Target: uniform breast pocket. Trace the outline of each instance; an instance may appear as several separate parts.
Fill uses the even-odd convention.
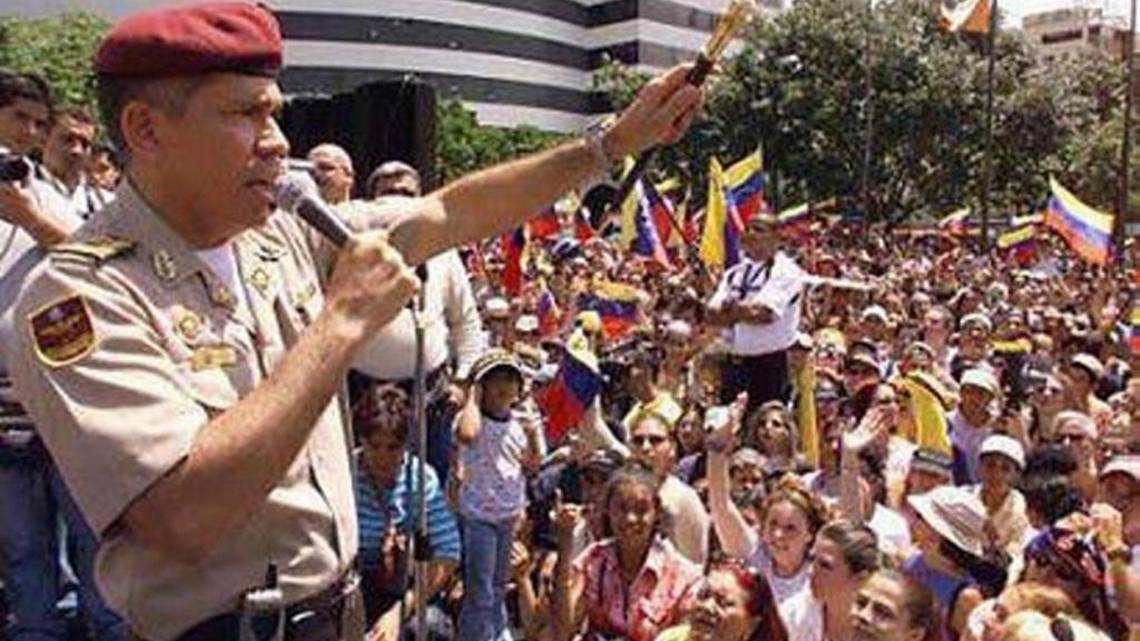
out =
[[[226,366],[213,362],[205,368],[200,361],[196,362],[192,358],[180,363],[178,368],[181,381],[189,395],[212,416],[220,414],[238,402],[240,395],[226,371]],[[225,358],[225,354],[213,358],[220,360]]]

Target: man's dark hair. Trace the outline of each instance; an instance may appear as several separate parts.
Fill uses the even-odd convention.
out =
[[[96,95],[101,118],[113,147],[118,150],[120,160],[125,164],[129,160],[130,150],[126,143],[120,124],[122,111],[126,105],[135,100],[142,101],[172,115],[181,115],[196,90],[204,84],[205,77],[146,78],[141,79],[99,74],[96,81]]]
[[[57,124],[64,118],[69,118],[82,124],[94,126],[96,122],[89,112],[84,107],[73,105],[63,105],[53,111],[52,124],[53,128]]]
[[[0,108],[4,108],[21,99],[38,103],[44,105],[50,113],[53,109],[53,102],[49,85],[41,76],[29,73],[18,73],[4,69],[0,69]]]

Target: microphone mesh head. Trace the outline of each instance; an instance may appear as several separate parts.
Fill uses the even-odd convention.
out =
[[[306,171],[287,171],[278,181],[276,185],[276,198],[278,207],[284,210],[292,212],[303,198],[308,197],[319,198],[319,189],[313,179]]]

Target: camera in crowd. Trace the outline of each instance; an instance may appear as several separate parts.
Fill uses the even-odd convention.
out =
[[[11,183],[25,181],[31,172],[32,166],[28,159],[22,155],[3,152],[0,152],[0,182],[7,182]]]

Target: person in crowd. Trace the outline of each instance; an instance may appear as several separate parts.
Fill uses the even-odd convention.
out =
[[[1115,588],[1117,604],[1123,616],[1130,621],[1140,620],[1140,455],[1122,455],[1110,460],[1101,473],[1099,498],[1108,505],[1093,506],[1095,518],[1105,521],[1103,528],[1113,533],[1103,545],[1109,564],[1109,580]]]
[[[1106,631],[1114,638],[1123,638],[1127,633],[1127,625],[1119,611],[1110,603],[1106,583],[1106,564],[1104,550],[1081,515],[1073,514],[1059,521],[1038,533],[1025,547],[1025,579],[1061,589],[1075,604],[1084,619]]]
[[[368,198],[374,200],[387,196],[400,196],[411,197],[418,196],[421,191],[421,178],[419,172],[409,164],[396,160],[392,160],[381,164],[370,174],[366,183],[366,193]]]
[[[789,636],[775,606],[771,590],[762,574],[730,558],[711,562],[684,624],[664,630],[655,641],[787,641]]]
[[[851,641],[941,641],[943,627],[942,620],[934,593],[924,584],[898,571],[882,569],[872,574],[857,591],[851,611]]]
[[[791,413],[781,401],[771,401],[760,406],[746,418],[741,442],[754,448],[768,459],[768,471],[794,471],[796,467],[796,456],[797,446],[794,421]]]
[[[654,411],[644,411],[633,423],[630,439],[633,457],[655,473],[660,483],[659,496],[662,509],[667,518],[665,532],[678,551],[698,565],[703,564],[707,558],[708,550],[709,518],[699,495],[692,487],[682,482],[672,473],[676,464],[676,446],[666,420]]]
[[[740,426],[740,419],[746,401],[740,397],[725,418],[714,427],[707,440],[709,455],[709,503],[714,527],[723,551],[732,557],[743,560],[764,573],[778,602],[782,603],[807,584],[810,573],[810,552],[816,534],[827,518],[827,509],[819,498],[812,493],[794,476],[789,475],[780,480],[765,499],[759,529],[750,526],[732,500],[728,458]]]
[[[972,484],[977,482],[977,471],[981,444],[993,430],[993,424],[997,413],[993,411],[993,406],[1000,394],[998,382],[992,372],[986,369],[974,367],[962,373],[960,384],[960,398],[958,406],[949,418],[950,434],[954,460],[954,479],[957,484]]]
[[[987,558],[985,526],[987,517],[984,506],[974,493],[959,487],[941,486],[925,494],[908,497],[908,503],[914,512],[912,536],[917,551],[903,566],[903,571],[928,587],[936,596],[941,617],[945,622],[947,638],[956,639],[964,630],[968,614],[988,596],[994,595],[1005,585],[1005,571]]]
[[[12,364],[0,350],[0,557],[4,559],[6,592],[12,617],[7,632],[16,641],[27,639],[64,639],[67,623],[58,606],[62,581],[59,528],[62,519],[66,556],[78,582],[81,618],[97,640],[126,639],[126,624],[106,605],[95,584],[96,537],[82,516],[40,437],[41,427],[26,408],[30,397],[16,389],[10,376]],[[25,179],[0,182],[0,346],[11,344],[20,331],[13,308],[35,265],[44,258],[47,249],[61,244],[82,222],[77,211],[42,177],[47,173],[28,156],[45,148],[55,108],[50,89],[40,76],[14,73],[0,69],[0,155],[26,164]]]
[[[1065,370],[1065,374],[1069,385],[1068,394],[1071,399],[1071,409],[1084,413],[1092,418],[1097,428],[1098,435],[1107,431],[1111,422],[1112,412],[1110,407],[1102,400],[1096,396],[1096,390],[1105,373],[1103,364],[1095,355],[1080,352],[1071,358]]]
[[[701,581],[701,568],[676,550],[662,531],[666,517],[659,498],[659,477],[638,463],[618,470],[607,484],[604,504],[607,538],[592,544],[576,557],[572,555],[574,531],[583,517],[581,506],[563,505],[556,509],[555,523],[558,532],[559,552],[552,603],[554,641],[569,641],[584,629],[587,638],[623,638],[632,641],[651,641],[668,628],[680,622],[695,600]]]
[[[491,350],[480,357],[471,369],[472,388],[469,399],[456,419],[456,440],[459,446],[456,474],[459,490],[459,513],[464,542],[463,573],[463,599],[459,619],[459,641],[489,641],[499,638],[508,626],[505,598],[510,565],[510,551],[515,528],[526,507],[525,474],[539,471],[545,449],[538,420],[533,414],[517,416],[514,407],[520,400],[524,384],[522,370],[513,354],[502,350]]]
[[[358,557],[367,622],[382,639],[397,639],[400,622],[415,615],[416,600],[406,581],[409,559],[408,535],[417,510],[419,459],[406,451],[412,414],[409,396],[397,386],[373,384],[356,400],[352,409],[354,431],[362,446],[356,469],[355,489],[360,547]],[[424,469],[427,518],[427,542],[431,551],[426,597],[430,602],[448,587],[460,563],[461,547],[458,525],[446,502],[440,482],[430,466]],[[433,619],[442,615],[433,611]]]
[[[312,164],[312,175],[320,190],[322,198],[331,205],[339,205],[350,200],[355,179],[355,172],[351,157],[345,149],[333,143],[322,143],[315,146],[309,151],[307,158]]]
[[[398,384],[411,394],[415,385],[414,376],[417,359],[416,334],[417,320],[423,329],[426,407],[428,436],[428,461],[441,478],[447,478],[452,448],[451,425],[456,412],[465,400],[461,381],[466,380],[473,363],[486,347],[482,322],[467,272],[457,252],[451,249],[430,258],[419,268],[423,279],[420,302],[398,313],[392,321],[380,329],[360,352],[352,368],[365,381],[378,381]],[[369,225],[383,219],[391,220],[400,215],[409,200],[409,196],[387,196],[381,203],[349,202],[338,208],[353,228],[364,229],[359,212],[380,203],[381,208],[368,210]]]
[[[790,255],[779,251],[780,241],[774,216],[759,213],[748,221],[742,239],[744,259],[725,272],[715,292],[708,302],[708,319],[713,326],[729,328],[732,337],[729,349],[731,355],[721,390],[721,403],[731,402],[742,392],[748,392],[750,411],[772,400],[787,401],[790,385],[787,351],[795,340],[800,319],[800,300],[803,294],[805,273]]]
[[[117,187],[121,176],[121,168],[113,149],[107,143],[96,143],[93,147],[88,159],[85,173],[92,186],[112,194]]]
[[[1075,468],[1067,473],[1074,487],[1080,492],[1087,502],[1092,502],[1096,496],[1098,481],[1098,431],[1094,420],[1087,413],[1071,410],[1066,410],[1057,414],[1054,421],[1054,431],[1059,442],[1065,449],[1075,464]]]
[[[672,430],[683,414],[683,407],[667,389],[661,388],[657,385],[661,365],[661,361],[657,350],[644,347],[637,350],[628,365],[626,389],[634,402],[622,421],[623,433],[631,434],[635,421],[647,412],[652,412],[665,421],[667,429]]]
[[[1017,560],[1028,538],[1030,526],[1026,510],[1025,498],[1016,487],[1018,477],[1025,467],[1024,453],[1020,441],[1003,434],[992,434],[981,444],[979,474],[980,482],[975,488],[975,492],[985,507],[988,517],[987,527],[990,534],[989,546],[1004,550],[1011,559]]]
[[[875,534],[867,527],[845,520],[834,520],[823,526],[817,535],[812,555],[812,569],[808,587],[799,591],[781,605],[780,614],[788,629],[790,641],[845,641],[853,636],[851,612],[857,592],[865,580],[879,568],[881,555]]]
[[[1029,610],[1039,612],[1050,617],[1065,615],[1072,617],[1079,617],[1080,613],[1069,597],[1060,589],[1030,581],[1025,581],[1009,585],[998,597],[987,600],[974,609],[969,616],[967,632],[962,637],[964,641],[999,641],[1004,633],[1008,619],[1016,613]]]
[[[1051,617],[1033,610],[1027,610],[1012,616],[1007,622],[999,641],[1110,641],[1110,637],[1100,630],[1077,618],[1061,615]]]
[[[96,125],[91,116],[82,108],[71,106],[63,106],[54,111],[52,124],[49,130],[43,150],[42,178],[54,187],[61,196],[68,201],[72,210],[85,219],[101,209],[114,198],[113,190],[106,189],[93,182],[87,174],[96,134]]]

